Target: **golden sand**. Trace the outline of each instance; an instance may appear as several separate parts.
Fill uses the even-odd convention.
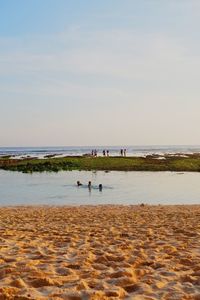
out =
[[[41,299],[65,299],[69,300],[90,299],[166,299],[171,300],[200,299],[200,206],[84,206],[80,207],[12,207],[0,208],[0,300],[11,299],[20,300]]]

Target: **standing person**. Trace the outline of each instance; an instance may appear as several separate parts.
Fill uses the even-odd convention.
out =
[[[97,157],[97,150],[95,148],[94,152],[94,156]]]
[[[107,156],[109,156],[109,150],[105,151],[107,152]]]
[[[88,183],[88,187],[90,190],[91,186],[91,181],[89,181]]]
[[[106,151],[104,149],[103,151],[103,156],[107,155],[106,154]]]
[[[121,149],[120,152],[121,156],[123,156],[123,149]]]
[[[92,188],[91,181],[89,181],[88,184],[88,189],[90,193],[91,191],[91,186]]]
[[[93,156],[94,155],[94,151],[92,149],[91,155]]]
[[[126,156],[126,149],[124,149],[124,156]]]

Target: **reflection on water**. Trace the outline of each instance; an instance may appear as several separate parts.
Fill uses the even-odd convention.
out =
[[[38,204],[61,205],[108,204],[136,204],[140,203],[157,204],[200,204],[200,173],[194,173],[157,172],[105,172],[73,171],[54,173],[41,173],[25,174],[16,172],[4,171],[0,171],[0,205],[19,205],[23,204],[32,205]],[[89,180],[93,183],[90,191],[87,185]],[[79,187],[75,184],[79,180],[83,185]],[[99,191],[99,184],[103,185],[102,191]]]

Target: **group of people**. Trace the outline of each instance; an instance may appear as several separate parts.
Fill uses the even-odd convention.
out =
[[[97,157],[97,150],[95,149],[91,151],[91,156]],[[104,157],[107,156],[109,156],[109,150],[103,150],[102,153]]]
[[[95,149],[96,150],[92,150],[91,153],[92,156],[97,157],[97,150]]]
[[[109,156],[109,150],[103,150],[103,154],[104,158],[105,156]]]
[[[110,151],[105,149],[102,151],[103,156],[106,157],[107,156],[108,157],[110,153]],[[122,156],[126,156],[126,151],[128,150],[124,149],[120,149],[120,155]],[[97,157],[97,150],[95,149],[91,151],[91,156]]]
[[[126,156],[126,149],[121,149],[120,152],[121,156]]]
[[[92,187],[92,185],[91,181],[89,181],[87,186],[90,191]],[[99,191],[102,191],[103,187],[102,184],[99,184],[98,187]],[[84,185],[79,181],[77,181],[77,185],[78,187]]]

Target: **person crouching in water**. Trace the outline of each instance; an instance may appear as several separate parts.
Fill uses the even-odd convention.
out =
[[[77,181],[77,186],[82,186],[82,182],[81,184],[80,181]]]

